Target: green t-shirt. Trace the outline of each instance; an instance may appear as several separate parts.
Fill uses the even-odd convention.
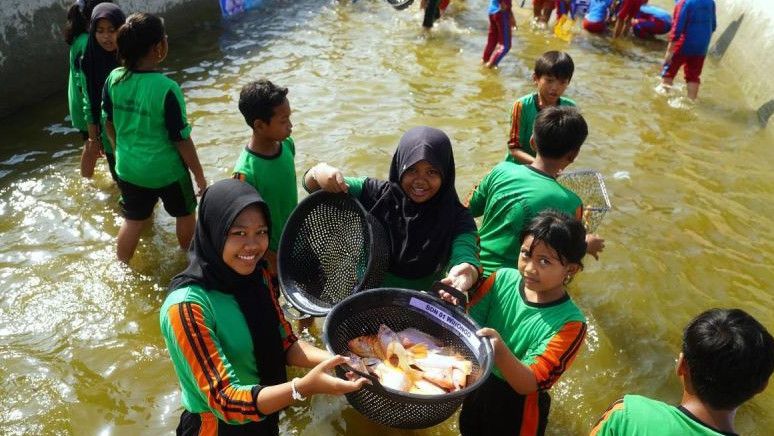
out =
[[[616,402],[609,408],[591,432],[591,436],[622,436],[626,435],[649,436],[709,436],[736,435],[732,433],[722,432],[703,423],[686,409],[637,395],[625,395],[623,399]]]
[[[73,40],[69,53],[68,99],[69,106],[69,110],[72,126],[82,132],[87,130],[87,125],[85,115],[84,116],[82,81],[81,58],[83,57],[88,39],[88,33],[82,33]]]
[[[393,287],[420,290],[428,290],[432,283],[446,276],[446,272],[453,266],[463,263],[468,263],[476,267],[481,265],[478,256],[478,235],[474,232],[456,234],[452,242],[451,254],[446,268],[436,274],[416,279],[410,279],[401,277],[388,272],[385,277],[381,286],[388,287]],[[348,186],[348,193],[354,197],[360,199],[365,181],[367,177],[345,177],[345,182]]]
[[[271,215],[271,231],[269,249],[276,253],[282,232],[289,217],[297,205],[298,201],[297,181],[294,162],[295,146],[291,136],[281,142],[279,153],[274,156],[265,156],[254,152],[245,147],[237,160],[234,170],[234,177],[255,187],[267,204]]]
[[[521,234],[535,216],[543,210],[554,209],[580,219],[582,212],[582,201],[575,193],[559,184],[554,178],[528,165],[520,165],[509,162],[501,162],[492,169],[474,190],[469,201],[469,210],[474,217],[484,216],[479,229],[481,253],[480,257],[485,276],[502,267],[514,269],[517,265]]]
[[[181,89],[177,83],[158,71],[132,71],[125,75],[126,68],[121,67],[113,70],[107,78],[103,98],[103,115],[114,124],[116,135],[116,171],[120,179],[145,188],[161,188],[188,176],[188,171],[177,149],[176,142],[190,137],[191,128],[186,119],[185,103]]]
[[[570,298],[568,294],[558,300],[548,303],[532,303],[527,301],[524,292],[524,283],[518,270],[510,268],[503,268],[490,275],[482,285],[472,293],[469,312],[470,316],[483,327],[489,327],[497,330],[506,345],[521,362],[530,367],[534,374],[540,390],[548,389],[570,365],[583,342],[586,331],[586,318]],[[499,377],[503,377],[501,371],[495,367],[492,373]]]
[[[207,291],[195,284],[175,290],[168,295],[160,311],[160,327],[182,390],[181,399],[182,406],[191,413],[214,413],[219,419],[232,424],[237,424],[259,420],[261,416],[257,412],[256,399],[260,380],[254,355],[254,344],[245,319],[234,296],[214,290]],[[285,318],[280,318],[279,330],[282,337],[285,352],[297,340]]]
[[[538,107],[538,93],[533,93],[519,98],[514,104],[511,113],[511,130],[509,140],[509,144],[519,146],[517,147],[534,157],[536,153],[532,148],[530,142],[532,135],[535,120],[540,110]],[[576,106],[574,101],[565,97],[559,97],[558,106]],[[506,153],[506,161],[520,163],[508,153]]]

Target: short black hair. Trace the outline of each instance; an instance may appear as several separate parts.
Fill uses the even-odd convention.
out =
[[[522,243],[529,235],[533,236],[533,240],[530,253],[536,243],[542,241],[556,251],[562,264],[575,263],[583,267],[582,260],[585,255],[587,247],[585,239],[586,231],[581,221],[571,216],[556,210],[549,209],[541,212],[532,220],[521,236]]]
[[[277,86],[267,79],[260,79],[260,80],[249,83],[243,87],[240,93],[239,104],[239,109],[248,125],[253,128],[255,120],[258,119],[269,124],[275,113],[274,109],[283,104],[288,93],[288,88]]]
[[[702,402],[717,410],[728,410],[736,408],[752,397],[763,388],[774,370],[774,339],[764,326],[741,309],[712,309],[702,313],[692,320],[685,329],[683,336],[682,352],[690,377],[690,381],[695,393]]]
[[[539,78],[546,75],[554,77],[563,80],[571,80],[574,72],[574,63],[571,57],[567,53],[559,51],[549,51],[542,54],[536,61],[534,69],[534,75]]]
[[[541,110],[535,120],[533,131],[536,152],[543,157],[557,159],[562,157],[568,153],[579,149],[588,135],[588,127],[586,121],[577,109],[571,106],[550,106]]]

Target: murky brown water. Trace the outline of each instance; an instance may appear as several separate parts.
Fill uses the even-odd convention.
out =
[[[299,173],[320,159],[342,167],[349,174],[386,176],[392,150],[404,129],[424,123],[442,128],[453,138],[458,169],[458,190],[465,194],[503,155],[512,100],[532,90],[530,78],[534,58],[547,49],[566,49],[576,61],[576,74],[566,94],[579,102],[592,130],[575,168],[595,168],[605,173],[614,208],[600,228],[608,243],[600,263],[591,259],[570,290],[591,321],[587,344],[571,369],[554,388],[549,434],[584,434],[609,403],[628,391],[679,402],[679,382],[672,372],[683,326],[703,308],[742,307],[774,330],[774,217],[773,135],[759,129],[753,113],[742,104],[732,71],[707,61],[700,105],[690,109],[653,92],[664,45],[654,42],[612,41],[580,33],[570,45],[526,26],[527,8],[516,11],[522,27],[515,33],[513,49],[496,72],[477,67],[487,25],[484,0],[454,1],[448,17],[428,35],[422,32],[417,7],[397,14],[383,2],[362,0],[352,6],[311,0],[268,2],[277,8],[252,12],[234,21],[198,29],[196,34],[171,39],[171,55],[165,66],[183,87],[199,153],[209,181],[226,177],[250,134],[236,107],[238,90],[245,82],[265,76],[290,88]],[[66,96],[62,94],[0,122],[3,146],[0,152],[0,378],[0,434],[156,434],[173,431],[180,413],[177,383],[159,332],[157,312],[168,280],[185,265],[184,255],[175,249],[174,221],[162,211],[144,236],[130,270],[114,262],[114,242],[120,222],[116,203],[118,192],[103,167],[91,183],[78,177],[79,137],[65,133]],[[434,428],[415,432],[393,431],[370,424],[340,398],[319,397],[288,410],[283,432],[302,435],[379,434],[456,435],[456,418]],[[774,427],[774,388],[740,408],[736,423],[743,434],[764,435]]]

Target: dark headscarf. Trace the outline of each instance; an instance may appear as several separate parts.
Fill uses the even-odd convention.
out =
[[[102,3],[93,8],[89,29],[89,37],[81,66],[85,76],[89,101],[90,99],[92,119],[98,126],[101,115],[102,90],[109,73],[118,66],[117,50],[112,52],[105,51],[99,44],[96,39],[97,22],[101,19],[108,19],[117,30],[126,20],[125,15],[117,5],[110,3]]]
[[[456,235],[477,230],[470,212],[460,203],[455,187],[455,167],[451,143],[447,135],[441,130],[429,127],[417,127],[405,132],[392,159],[388,182],[367,178],[361,196],[362,204],[380,221],[387,231],[391,245],[390,272],[404,278],[415,279],[437,273],[446,267],[451,253],[451,245]],[[421,160],[427,161],[442,174],[442,184],[435,196],[423,203],[414,203],[400,187],[400,181],[405,171]]]
[[[228,232],[237,216],[248,206],[259,205],[270,227],[269,207],[251,185],[234,179],[220,180],[207,188],[201,199],[194,239],[188,253],[189,265],[185,270],[173,278],[169,287],[170,291],[189,285],[198,285],[208,290],[215,290],[234,295],[244,316],[252,338],[255,358],[262,386],[268,386],[287,382],[285,354],[278,327],[280,323],[271,292],[264,280],[263,272],[266,265],[263,259],[251,274],[245,276],[237,273],[223,261],[222,256]]]

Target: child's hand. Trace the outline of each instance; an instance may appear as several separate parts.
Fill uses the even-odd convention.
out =
[[[494,329],[487,327],[477,330],[476,335],[482,337],[487,337],[490,339],[493,349],[495,353],[495,359],[497,355],[503,353],[503,349],[505,345],[499,333]]]
[[[347,362],[347,358],[341,355],[337,355],[320,363],[313,368],[303,377],[299,380],[298,387],[299,393],[304,396],[312,395],[321,393],[337,395],[344,394],[358,390],[365,384],[371,381],[363,377],[356,377],[351,373],[347,375],[350,380],[343,380],[328,373],[337,366]]]
[[[313,167],[310,172],[313,179],[315,180],[322,190],[335,193],[340,192],[348,192],[348,186],[344,181],[344,177],[340,170],[325,163],[321,163]]]
[[[586,237],[587,248],[586,253],[592,256],[597,260],[599,260],[599,253],[602,252],[605,246],[605,240],[596,234],[588,234]]]
[[[197,196],[201,196],[206,188],[207,186],[207,182],[203,175],[199,176],[196,176],[195,179],[197,186],[198,190],[196,194]]]
[[[475,284],[478,279],[478,270],[473,266],[467,263],[462,263],[451,268],[449,272],[445,278],[440,281],[443,283],[449,285],[461,291],[466,292]]]

